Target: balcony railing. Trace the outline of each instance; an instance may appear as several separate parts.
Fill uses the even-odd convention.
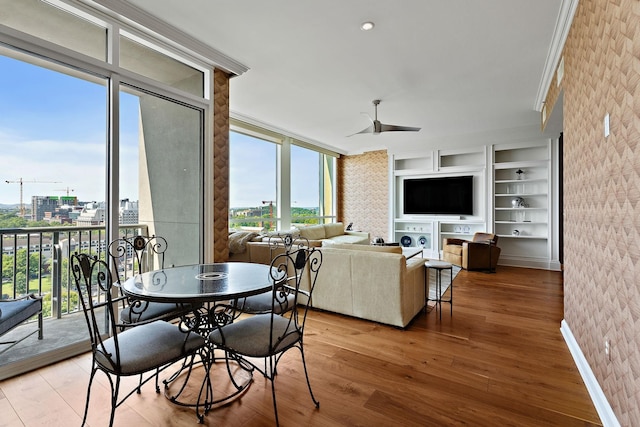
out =
[[[0,277],[2,277],[1,299],[13,298],[30,293],[35,293],[43,296],[43,313],[46,318],[57,318],[78,311],[77,297],[75,291],[69,264],[70,256],[76,252],[87,253],[105,259],[108,246],[106,239],[106,230],[104,226],[66,226],[64,227],[51,227],[0,229]],[[118,234],[122,237],[130,237],[148,232],[147,226],[140,224],[120,225]]]

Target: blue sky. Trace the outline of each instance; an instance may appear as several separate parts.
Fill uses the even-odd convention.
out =
[[[16,181],[23,178],[24,203],[29,204],[32,195],[63,196],[67,188],[74,191],[69,193],[84,201],[104,201],[105,186],[104,182],[106,147],[106,86],[73,77],[6,57],[0,55],[0,154],[0,204],[19,203],[19,184],[6,184],[5,180]],[[131,96],[123,96],[122,151],[131,155],[133,148],[137,159],[137,100]],[[137,175],[134,182],[122,189],[122,195],[133,194],[137,199]],[[39,181],[32,184],[26,181]],[[49,184],[43,182],[57,182]]]
[[[30,204],[32,196],[64,196],[67,188],[82,201],[103,201],[105,192],[106,134],[106,83],[94,77],[91,81],[71,76],[0,55],[0,204],[19,204],[19,184],[5,182],[23,179],[24,203]],[[259,206],[263,200],[276,200],[275,166],[276,162],[275,145],[246,136],[232,133],[230,207],[248,207]],[[138,98],[121,92],[121,182],[120,197],[137,200],[138,124]],[[318,205],[318,154],[308,150],[294,148],[293,175],[303,178],[293,184],[292,205],[302,207],[314,207]]]

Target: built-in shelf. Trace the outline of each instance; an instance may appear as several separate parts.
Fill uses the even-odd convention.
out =
[[[550,148],[548,143],[538,143],[530,146],[523,144],[517,144],[502,146],[494,146],[493,157],[493,213],[493,223],[494,231],[501,240],[502,256],[521,259],[533,257],[546,260],[549,256],[549,188]],[[513,206],[520,201],[523,206]]]
[[[510,142],[463,148],[428,149],[421,151],[393,154],[389,163],[395,204],[392,212],[393,223],[389,225],[389,239],[399,242],[406,236],[411,242],[412,247],[423,246],[418,239],[424,239],[424,257],[437,257],[441,255],[442,243],[444,238],[456,238],[470,240],[476,232],[492,232],[498,234],[502,257],[507,265],[518,265],[539,267],[551,262],[553,238],[552,234],[557,220],[551,213],[553,177],[552,172],[552,153],[553,141],[538,139],[527,142]],[[439,176],[460,176],[474,175],[474,215],[456,217],[406,216],[402,213],[404,180],[411,178],[425,178]]]

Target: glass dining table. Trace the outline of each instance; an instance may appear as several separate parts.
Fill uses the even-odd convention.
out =
[[[183,329],[202,334],[206,339],[212,329],[234,321],[241,313],[241,300],[245,297],[262,293],[271,289],[274,282],[282,278],[282,273],[268,265],[238,262],[201,264],[173,267],[137,274],[122,283],[122,290],[129,298],[143,301],[192,305],[194,309],[190,315],[183,317],[180,321]],[[200,356],[201,362],[193,363],[186,362],[172,375],[163,381],[165,385],[165,395],[172,402],[182,406],[196,407],[196,412],[201,421],[200,407],[206,413],[211,409],[225,404],[242,394],[252,381],[252,372],[242,360],[224,353],[209,343],[202,350]],[[195,371],[196,366],[202,372],[198,375]]]

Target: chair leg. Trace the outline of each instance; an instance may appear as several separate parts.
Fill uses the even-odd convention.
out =
[[[118,404],[117,400],[119,391],[120,383],[120,376],[116,376],[115,388],[112,380],[110,375],[107,374],[110,382],[112,393],[111,412],[110,417],[109,427],[112,427],[114,422],[116,407],[117,409]]]
[[[94,377],[97,370],[94,365],[90,374],[89,382],[87,390],[87,394],[84,413],[83,418],[81,425],[82,426],[86,425],[86,421],[88,413],[90,397],[91,392],[91,388]]]
[[[41,310],[40,313],[38,315],[38,331],[39,329],[38,335],[38,339],[41,340],[43,339],[43,314]]]
[[[303,347],[301,342],[299,347],[301,354],[302,359],[303,367],[305,374],[306,380],[310,394],[312,400],[316,407],[317,408],[319,408],[320,404],[320,402],[316,400],[316,399],[312,391],[312,390],[308,374],[304,352]]]
[[[274,409],[275,419],[276,426],[279,426],[278,412],[277,407],[276,397],[275,388],[275,378],[272,377],[268,379],[270,379],[272,391],[272,397]],[[273,369],[273,365],[271,368]]]

